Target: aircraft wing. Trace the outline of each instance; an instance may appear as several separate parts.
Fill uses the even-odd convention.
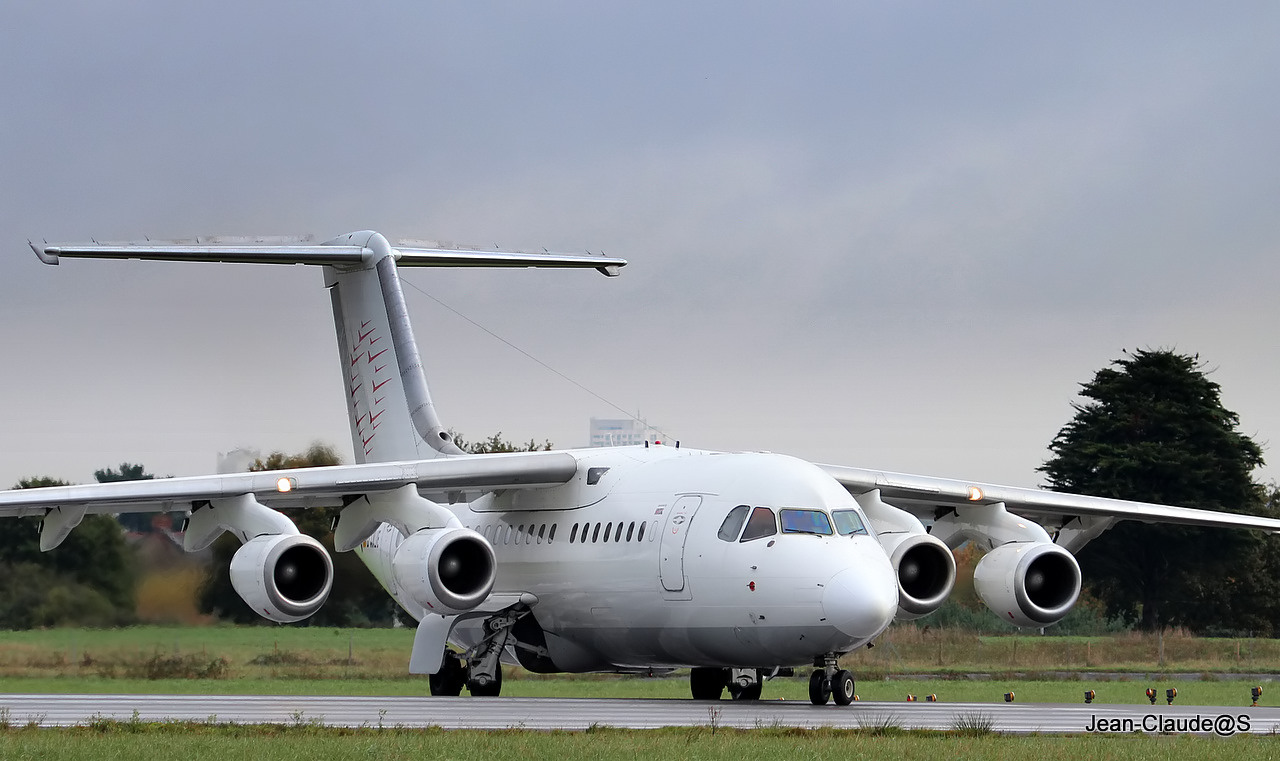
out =
[[[505,454],[473,455],[418,461],[374,463],[229,474],[0,491],[0,517],[42,516],[53,508],[83,507],[88,514],[187,511],[196,503],[251,494],[262,504],[279,509],[342,506],[361,494],[393,490],[413,483],[423,491],[439,493],[553,486],[568,482],[577,474],[577,459],[565,452],[530,452]]]
[[[933,520],[955,511],[958,518],[963,519],[966,508],[1002,503],[1008,512],[1031,519],[1050,529],[1062,528],[1073,522],[1133,520],[1152,523],[1167,523],[1212,527],[1251,528],[1280,533],[1280,519],[1081,495],[1030,488],[1015,487],[831,465],[818,465],[856,496],[878,489],[883,501],[910,512],[922,520]]]

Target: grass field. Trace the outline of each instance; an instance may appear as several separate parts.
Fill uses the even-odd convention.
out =
[[[406,674],[413,632],[405,629],[330,629],[307,627],[146,627],[106,630],[64,629],[0,633],[0,692],[109,693],[427,695],[426,678]],[[1019,702],[1081,702],[1086,689],[1096,690],[1098,703],[1144,703],[1146,688],[1178,687],[1178,704],[1247,706],[1253,681],[1217,677],[1235,671],[1268,674],[1280,664],[1280,642],[1269,640],[1235,640],[1166,636],[1164,669],[1159,668],[1156,638],[1131,635],[1086,638],[1030,636],[982,637],[955,632],[925,632],[903,626],[890,632],[878,647],[846,658],[863,700],[904,701],[909,693],[922,700],[932,692],[945,702],[997,702],[1011,689]],[[545,676],[507,668],[503,695],[537,697],[688,698],[686,677],[648,678],[611,675]],[[769,681],[764,690],[765,699],[807,700],[806,672],[799,677]],[[1273,690],[1264,681],[1263,705],[1280,705],[1280,685]],[[1081,676],[1090,670],[1106,671],[1131,680]]]

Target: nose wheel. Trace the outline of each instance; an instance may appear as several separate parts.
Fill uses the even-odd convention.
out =
[[[822,666],[812,673],[809,682],[809,698],[814,705],[824,705],[833,697],[835,704],[843,706],[851,704],[856,698],[856,687],[854,677],[850,671],[838,668],[836,656],[830,655],[814,664]]]

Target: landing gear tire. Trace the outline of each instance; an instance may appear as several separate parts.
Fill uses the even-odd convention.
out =
[[[813,705],[825,705],[831,697],[831,686],[823,670],[815,670],[812,674],[809,681],[809,696]]]
[[[467,683],[467,687],[471,695],[477,697],[497,697],[500,695],[502,683],[502,673],[501,666],[498,666],[493,679],[470,679]]]
[[[729,684],[728,690],[732,699],[736,701],[755,701],[761,698],[763,685],[762,681],[758,680],[754,683],[745,687],[734,684]]]
[[[430,695],[435,696],[459,696],[468,679],[467,668],[463,664],[460,656],[456,653],[447,650],[440,669],[437,673],[429,675]]]
[[[690,674],[690,686],[693,699],[698,700],[720,700],[727,683],[729,674],[726,669],[718,668],[692,668]]]
[[[834,701],[837,705],[846,706],[850,704],[854,701],[856,688],[854,678],[851,672],[844,670],[839,670],[832,679],[831,690]]]

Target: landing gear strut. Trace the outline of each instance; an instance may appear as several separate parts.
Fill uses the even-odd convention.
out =
[[[856,688],[853,676],[849,671],[838,668],[837,654],[828,654],[814,663],[819,669],[813,672],[809,681],[809,698],[814,705],[825,705],[832,697],[837,705],[848,705],[854,701]]]
[[[473,696],[495,697],[500,695],[502,680],[500,657],[510,637],[512,628],[519,619],[529,613],[529,609],[521,605],[506,609],[484,621],[484,627],[486,634],[483,640],[468,652],[469,671],[466,687]]]
[[[430,693],[434,696],[459,696],[464,685],[473,696],[495,697],[500,695],[502,682],[500,658],[510,639],[512,628],[518,620],[530,612],[527,606],[517,605],[502,611],[485,620],[484,625],[485,634],[482,640],[463,654],[454,653],[446,648],[440,671],[429,676]]]
[[[759,700],[762,693],[763,682],[759,669],[731,669],[727,686],[731,699],[750,701]]]

